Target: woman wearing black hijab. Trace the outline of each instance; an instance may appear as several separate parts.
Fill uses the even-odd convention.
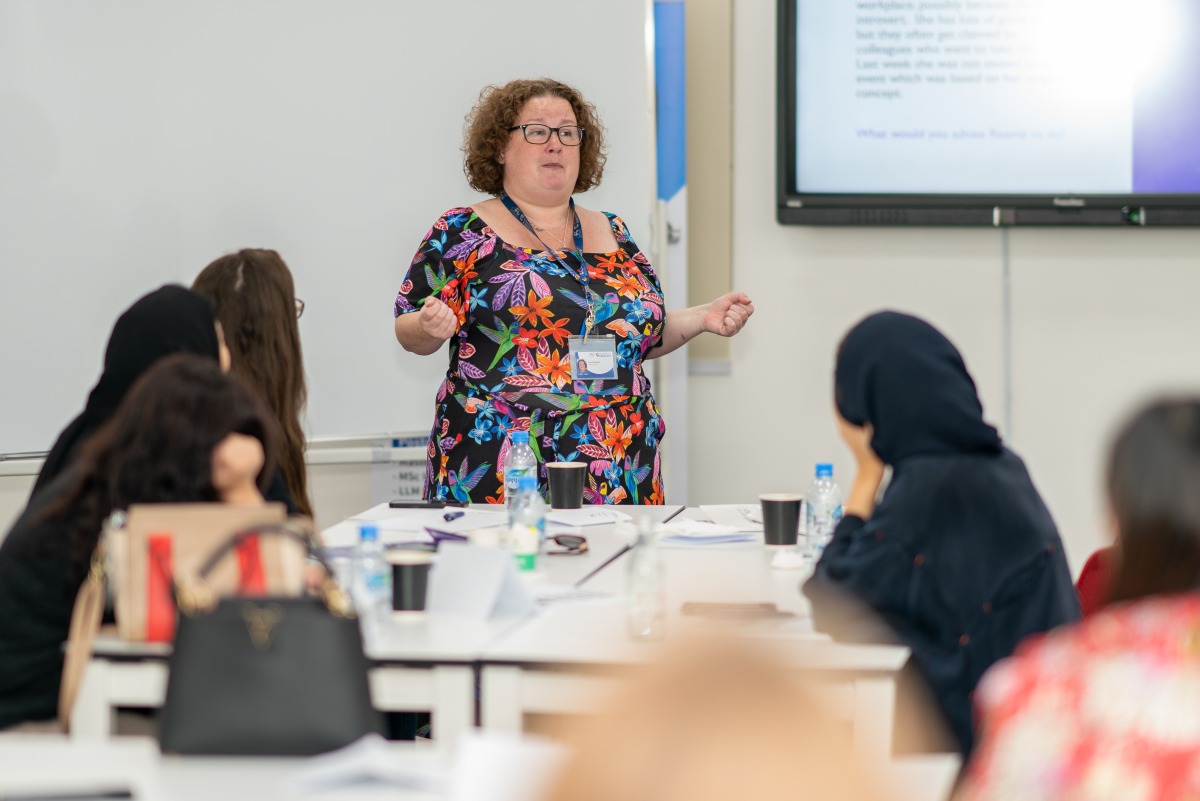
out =
[[[59,436],[47,457],[34,485],[33,496],[49,484],[71,464],[84,441],[112,417],[121,402],[138,378],[163,357],[176,353],[187,353],[208,357],[221,363],[222,369],[229,369],[229,353],[223,342],[213,304],[199,295],[179,285],[165,285],[139,299],[118,318],[107,344],[102,375],[90,394],[83,411]]]
[[[59,436],[46,459],[31,494],[31,500],[72,464],[84,442],[111,417],[137,379],[164,357],[178,353],[189,353],[219,361],[222,371],[230,370],[231,359],[213,303],[198,293],[178,285],[165,285],[139,299],[117,319],[106,348],[103,373],[89,396],[84,410]],[[267,500],[283,502],[291,515],[299,511],[278,468],[272,475],[266,494]]]
[[[836,357],[835,400],[840,430],[859,466],[844,506],[845,514],[804,590],[812,601],[815,627],[843,638],[863,638],[867,628],[845,614],[845,600],[870,607],[912,651],[913,662],[926,681],[964,756],[973,744],[971,696],[981,675],[994,662],[1011,654],[1024,637],[1079,618],[1079,609],[1058,532],[1021,459],[1005,447],[995,429],[984,422],[976,388],[957,350],[940,332],[919,318],[884,311],[867,317],[846,335]],[[886,464],[892,467],[892,480],[878,504],[874,504]]]

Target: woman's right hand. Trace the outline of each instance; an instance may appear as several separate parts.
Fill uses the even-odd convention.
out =
[[[450,307],[435,296],[429,296],[418,313],[418,322],[423,333],[430,337],[443,342],[448,339],[455,333],[458,323],[457,316]]]
[[[458,318],[456,313],[444,302],[435,296],[429,296],[423,302],[419,310],[401,314],[395,318],[395,334],[398,341],[407,351],[421,355],[427,355],[437,352],[458,329]]]

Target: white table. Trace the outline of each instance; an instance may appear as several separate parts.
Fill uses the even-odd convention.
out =
[[[373,704],[382,711],[432,711],[439,742],[451,743],[477,720],[485,727],[520,731],[526,713],[579,711],[595,708],[612,679],[597,675],[599,671],[632,667],[649,661],[659,648],[631,641],[626,634],[623,598],[629,527],[599,526],[580,530],[589,540],[589,552],[573,556],[548,556],[534,585],[568,586],[583,582],[584,589],[605,595],[597,600],[560,601],[527,618],[482,621],[434,614],[391,621],[367,652],[377,664],[370,676]],[[896,675],[910,656],[904,647],[837,644],[810,631],[807,602],[798,590],[804,571],[770,569],[773,552],[756,543],[694,548],[663,548],[669,608],[676,610],[686,601],[733,602],[772,602],[796,618],[748,623],[741,634],[773,643],[793,666],[830,683],[830,694],[853,723],[855,741],[861,754],[889,754]],[[125,643],[113,638],[100,638],[84,677],[71,730],[79,737],[106,737],[112,731],[113,711],[118,706],[159,707],[165,695],[169,646]],[[350,520],[328,531],[328,545],[348,544],[358,525]],[[675,510],[647,507],[638,512],[660,520]],[[668,624],[672,630],[695,623],[674,614]],[[377,517],[388,514],[384,506],[363,513]],[[482,692],[477,709],[477,678]]]
[[[476,669],[484,648],[524,623],[518,619],[479,621],[455,616],[430,614],[394,619],[367,648],[367,655],[378,664],[370,673],[372,702],[379,711],[431,711],[439,742],[453,743],[462,731],[476,723]],[[72,733],[79,738],[106,738],[112,733],[117,707],[159,707],[165,698],[169,644],[127,643],[114,636],[98,636],[93,657],[85,672],[72,716]],[[597,526],[575,529],[553,526],[550,533],[583,533],[588,539],[589,551],[576,555],[547,556],[535,583],[572,586],[599,568],[628,545],[629,535],[613,526]],[[408,510],[390,510],[384,503],[323,532],[326,546],[347,546],[356,542],[359,521],[398,518],[412,513]],[[388,529],[380,535],[385,542],[421,538],[419,531],[407,534]],[[676,507],[645,507],[644,513],[658,521],[680,509]]]
[[[476,664],[481,648],[520,622],[516,619],[476,621],[455,617],[430,616],[393,621],[366,653],[376,664],[369,676],[373,706],[382,711],[397,712],[430,711],[441,741],[451,742],[476,721]],[[94,654],[86,669],[72,717],[72,734],[81,738],[106,738],[113,730],[116,707],[159,707],[166,696],[168,646],[162,644],[128,643],[112,636],[97,638]]]
[[[573,585],[601,566],[629,545],[632,533],[623,526],[602,525],[577,527],[547,524],[547,534],[581,534],[588,539],[588,551],[582,554],[546,556],[538,580],[561,585]],[[414,514],[413,510],[390,510],[387,504],[379,504],[323,531],[322,538],[326,547],[347,548],[357,544],[359,526],[364,522],[375,522],[401,520]],[[635,515],[645,515],[657,523],[684,510],[678,505],[661,506],[620,507],[620,511]],[[402,530],[389,526],[380,530],[380,540],[385,543],[432,540],[428,535],[416,528]],[[441,527],[459,530],[460,521]],[[444,512],[458,511],[449,506]],[[494,507],[486,507],[483,511],[492,512]]]
[[[909,660],[909,650],[903,646],[839,644],[811,631],[807,602],[798,589],[806,570],[774,570],[769,566],[775,552],[757,543],[660,549],[665,563],[669,632],[698,625],[677,613],[685,601],[729,602],[771,602],[798,615],[792,619],[755,621],[742,627],[738,634],[771,644],[788,664],[819,680],[834,704],[852,723],[856,750],[865,757],[880,760],[890,757],[897,674]],[[481,666],[481,723],[484,727],[521,731],[527,713],[574,713],[598,709],[615,682],[613,673],[651,660],[663,646],[631,641],[626,632],[623,596],[626,567],[622,558],[595,577],[587,587],[613,593],[613,598],[548,609],[484,648]]]
[[[130,789],[138,801],[267,801],[298,797],[289,792],[288,781],[306,764],[303,758],[180,757],[160,754],[154,740],[141,737],[124,737],[100,743],[86,743],[59,736],[43,735],[12,736],[0,735],[0,796],[27,794],[34,796],[52,791],[81,794],[99,789]],[[416,801],[432,801],[446,795],[380,784],[351,784],[303,795],[305,800],[320,801],[326,799]],[[418,747],[408,742],[389,745],[397,761],[428,770],[450,773],[450,761],[444,751]]]

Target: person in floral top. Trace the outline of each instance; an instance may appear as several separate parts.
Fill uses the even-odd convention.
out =
[[[643,360],[668,354],[703,332],[734,336],[754,311],[745,293],[730,293],[701,306],[667,312],[658,277],[618,216],[577,207],[572,195],[599,185],[605,161],[603,133],[595,108],[570,86],[544,78],[486,88],[467,120],[464,169],[472,188],[496,196],[467,207],[450,209],[436,220],[412,259],[394,304],[396,338],[407,351],[423,355],[435,353],[450,340],[449,370],[437,393],[435,422],[429,443],[425,498],[502,504],[504,464],[511,430],[526,429],[539,461],[581,461],[589,466],[584,499],[592,503],[664,503],[659,446],[666,429],[642,368]]]
[[[1117,532],[1117,563],[1110,605],[1081,622],[1026,641],[1011,659],[998,664],[984,677],[976,697],[981,741],[959,792],[960,801],[1066,799],[1160,801],[1200,798],[1200,399],[1155,402],[1133,418],[1116,439],[1109,462],[1107,488]]]

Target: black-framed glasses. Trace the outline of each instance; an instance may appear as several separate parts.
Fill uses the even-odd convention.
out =
[[[509,131],[521,130],[526,142],[537,145],[544,144],[548,141],[552,133],[557,134],[559,141],[563,146],[574,147],[581,145],[585,130],[582,126],[574,125],[567,125],[556,127],[550,127],[543,124],[524,124],[511,127]]]
[[[563,550],[546,550],[546,555],[576,555],[588,552],[588,543],[586,537],[580,535],[560,534],[547,537],[547,541],[553,542],[563,548]]]
[[[305,305],[304,301],[298,298],[294,298],[296,317],[298,318],[302,317],[305,309]]]

